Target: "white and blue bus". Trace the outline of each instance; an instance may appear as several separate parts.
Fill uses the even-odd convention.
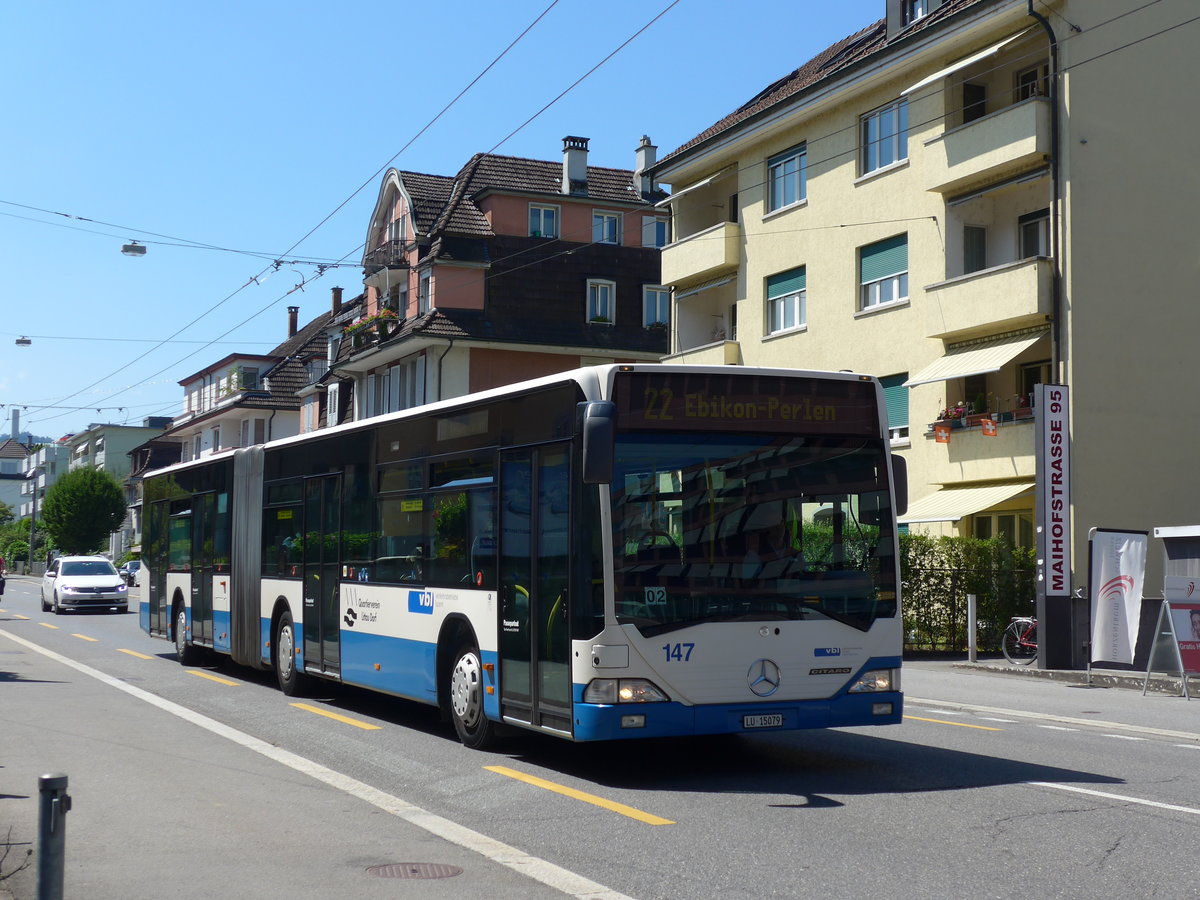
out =
[[[191,665],[203,649],[276,674],[281,690],[294,696],[320,678],[439,706],[466,745],[483,748],[505,725],[581,741],[898,723],[903,713],[899,679],[902,649],[896,517],[906,494],[902,463],[891,455],[881,387],[871,376],[767,369],[636,364],[592,367],[181,463],[145,477],[142,629],[174,642],[180,661]]]

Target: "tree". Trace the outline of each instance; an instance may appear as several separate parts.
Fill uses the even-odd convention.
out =
[[[107,536],[120,527],[126,515],[126,507],[122,488],[113,476],[105,471],[82,466],[62,475],[47,492],[41,511],[41,522],[57,546],[66,554],[81,554],[89,552],[100,546]]]
[[[0,525],[8,524],[14,520],[14,515],[11,507],[3,501],[0,501]]]

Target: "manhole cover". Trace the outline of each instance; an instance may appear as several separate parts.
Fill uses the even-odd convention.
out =
[[[461,874],[463,870],[459,867],[451,865],[428,863],[400,863],[374,866],[368,868],[366,873],[379,877],[413,879],[428,879],[452,877]]]

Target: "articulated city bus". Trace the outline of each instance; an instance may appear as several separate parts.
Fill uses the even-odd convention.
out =
[[[191,665],[202,648],[275,673],[282,691],[294,696],[320,678],[439,706],[466,745],[484,748],[503,727],[523,728],[579,741],[898,723],[903,713],[899,679],[902,648],[896,518],[906,493],[901,461],[891,456],[881,387],[871,376],[767,369],[636,364],[588,368],[207,457],[153,472],[144,481],[143,630],[174,642],[181,662]]]

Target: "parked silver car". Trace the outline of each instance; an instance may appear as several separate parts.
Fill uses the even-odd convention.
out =
[[[48,568],[41,582],[41,605],[43,611],[53,610],[58,615],[68,609],[105,608],[122,612],[128,611],[128,586],[109,560],[100,556],[64,556],[54,560]]]

